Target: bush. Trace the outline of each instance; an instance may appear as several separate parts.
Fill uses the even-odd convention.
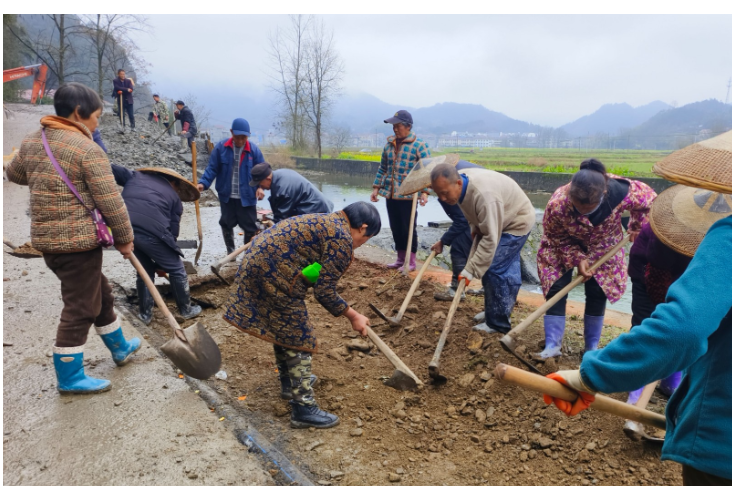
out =
[[[539,167],[544,167],[547,165],[547,161],[544,158],[540,157],[536,157],[529,159],[528,164],[532,166]]]

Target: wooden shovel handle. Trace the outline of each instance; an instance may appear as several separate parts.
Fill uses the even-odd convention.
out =
[[[230,254],[225,257],[216,263],[215,267],[218,268],[227,263],[233,260],[241,253],[248,249],[252,244],[252,239],[251,241],[243,245]]]
[[[568,401],[575,401],[579,395],[572,389],[554,380],[516,368],[506,364],[500,363],[495,367],[495,377],[502,382],[522,387],[537,392]],[[600,394],[595,394],[595,400],[589,407],[608,413],[654,427],[666,430],[666,420],[664,416],[611,398]]]
[[[195,264],[197,264],[202,252],[203,240],[203,233],[201,221],[200,206],[198,198],[195,202],[195,207],[197,224],[199,243],[195,257]],[[198,185],[197,164],[197,152],[196,143],[194,140],[191,147],[192,155],[192,177],[194,185]]]
[[[404,265],[404,273],[407,275],[409,271],[410,261],[408,257],[411,253],[411,249],[413,240],[413,230],[415,218],[417,207],[418,196],[418,192],[413,194],[412,201],[412,205],[409,228],[408,240],[406,252],[407,254]]]
[[[578,285],[584,280],[584,276],[580,275],[532,313],[523,321],[506,334],[506,337],[513,337],[523,331]],[[602,265],[608,261],[620,251],[629,240],[629,236],[626,236],[609,251],[589,268],[589,272],[594,272]]]
[[[418,287],[420,283],[422,277],[428,267],[435,256],[437,252],[432,251],[422,266],[413,282],[411,287],[396,317],[398,318],[397,321],[400,321],[408,306],[412,299],[413,295]]]
[[[382,340],[368,325],[367,328],[367,334],[370,339],[387,358],[395,368],[414,379],[418,386],[423,386],[423,383]]]
[[[13,250],[18,249],[16,248],[18,247],[8,240],[4,238],[3,239],[3,243],[9,247]]]
[[[187,342],[186,338],[181,328],[166,305],[163,299],[147,273],[134,254],[130,253],[129,259],[134,267],[145,283],[150,292],[153,297],[155,302],[158,307],[164,314],[169,324],[174,330],[175,335],[179,337],[182,341]]]

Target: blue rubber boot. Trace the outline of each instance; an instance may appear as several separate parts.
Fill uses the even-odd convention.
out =
[[[677,372],[661,380],[660,384],[658,388],[660,392],[661,392],[667,396],[671,396],[681,383],[682,376],[682,372]]]
[[[83,364],[83,354],[84,346],[62,348],[53,346],[53,357],[54,365],[57,377],[57,389],[60,394],[93,394],[107,391],[111,389],[111,382],[108,380],[90,377],[85,374]]]
[[[627,404],[634,405],[638,402],[642,393],[643,389],[643,387],[640,388],[634,391],[629,392],[628,398],[627,400]]]
[[[601,335],[604,322],[604,316],[592,316],[584,315],[584,330],[585,352],[596,350],[598,346]]]
[[[141,340],[136,337],[128,341],[124,337],[119,320],[117,318],[113,324],[95,328],[100,337],[103,341],[107,348],[111,351],[113,360],[117,366],[123,366],[129,361],[131,355],[140,349],[141,345]]]
[[[561,355],[562,340],[564,335],[566,316],[555,316],[545,315],[544,318],[545,342],[545,348],[542,352],[538,353],[539,357],[544,359],[552,357],[556,357]]]
[[[405,263],[406,253],[405,249],[404,251],[397,251],[397,257],[395,262],[386,266],[387,268],[392,269],[397,269],[403,267]]]

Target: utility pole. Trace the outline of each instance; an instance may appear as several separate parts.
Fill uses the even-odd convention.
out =
[[[726,104],[728,104],[730,100],[731,96],[731,81],[732,79],[730,78],[727,85],[727,91],[726,96],[724,102]]]

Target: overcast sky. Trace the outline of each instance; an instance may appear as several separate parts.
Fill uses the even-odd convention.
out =
[[[345,62],[344,88],[349,92],[367,92],[391,104],[422,107],[441,102],[475,103],[513,118],[556,127],[597,110],[602,104],[626,102],[636,107],[657,100],[682,104],[713,98],[724,100],[732,68],[732,20],[730,15],[643,16],[567,15],[548,16],[472,15],[328,15],[320,16],[334,30],[338,49]],[[243,15],[155,15],[150,17],[154,35],[142,35],[137,41],[151,67],[149,78],[156,89],[168,95],[185,95],[189,86],[201,89],[215,82],[219,88],[232,86],[235,100],[239,93],[261,95],[267,83],[267,36],[278,26],[287,27],[289,16]]]

